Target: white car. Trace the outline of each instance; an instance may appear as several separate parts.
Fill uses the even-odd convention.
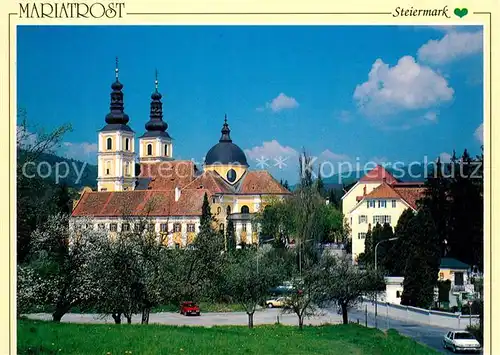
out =
[[[461,351],[481,352],[481,345],[474,336],[470,333],[466,331],[450,331],[444,336],[443,343],[443,347],[446,349],[450,349],[454,352]]]

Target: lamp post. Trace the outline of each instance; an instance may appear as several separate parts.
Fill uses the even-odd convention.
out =
[[[387,239],[381,241],[376,244],[374,252],[375,254],[375,262],[374,267],[376,271],[377,269],[377,253],[378,247],[381,243],[389,241],[393,241],[398,239],[399,238],[396,237]],[[378,292],[375,292],[375,325],[377,328],[377,308],[378,296]]]

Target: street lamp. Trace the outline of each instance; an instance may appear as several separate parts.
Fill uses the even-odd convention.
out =
[[[375,263],[374,267],[376,271],[377,269],[377,249],[380,244],[384,242],[397,240],[398,238],[399,237],[396,237],[387,239],[381,241],[376,244],[374,252],[375,252]],[[376,290],[375,295],[375,325],[377,328],[377,315],[378,297],[378,293]]]

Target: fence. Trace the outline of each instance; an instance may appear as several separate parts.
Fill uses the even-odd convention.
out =
[[[406,306],[378,301],[377,308],[377,319],[379,316],[381,321],[386,318],[386,316],[393,319],[410,323],[411,322],[452,329],[464,329],[470,324],[474,325],[479,324],[480,315],[463,315],[459,313],[452,313],[430,310],[423,309],[410,306]],[[375,302],[372,300],[365,300],[359,309],[365,310],[365,306],[369,313],[375,313]]]

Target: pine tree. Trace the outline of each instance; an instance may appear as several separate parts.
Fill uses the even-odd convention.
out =
[[[449,234],[450,206],[448,189],[449,191],[449,180],[443,176],[444,168],[441,162],[440,158],[438,158],[435,168],[427,178],[425,184],[425,189],[424,196],[420,204],[421,205],[428,209],[435,224],[437,233],[440,241],[441,255],[444,256],[447,252],[446,248],[447,242],[450,239]]]
[[[471,158],[467,150],[465,150],[461,158],[452,160],[454,169],[449,188],[450,204],[449,239],[448,243],[449,247],[449,256],[457,259],[470,265],[477,265],[482,268],[483,232],[483,213],[482,183],[480,183],[482,177],[474,176],[477,165],[481,161],[476,161]]]
[[[395,276],[403,276],[405,271],[406,263],[410,246],[410,241],[412,230],[412,222],[415,217],[415,213],[412,209],[408,208],[401,215],[394,230],[394,237],[398,239],[391,243],[388,249],[387,261],[386,266],[390,275]]]
[[[211,213],[210,205],[208,199],[207,193],[205,193],[204,196],[202,207],[202,212],[200,220],[201,229],[208,228],[208,229],[212,228],[212,225],[213,217]]]
[[[318,167],[318,173],[316,183],[316,188],[318,193],[322,196],[324,195],[324,183],[322,179],[321,174],[320,167]]]
[[[234,229],[234,225],[232,220],[228,220],[227,225],[226,233],[227,249],[230,252],[236,249],[236,243]]]
[[[437,284],[440,260],[440,253],[439,238],[437,235],[435,226],[429,211],[425,209],[421,209],[411,221],[409,230],[408,251],[404,275],[403,292],[400,304],[423,308],[427,308],[432,306],[434,298],[434,288]]]
[[[283,187],[289,191],[290,191],[290,189],[289,184],[287,180],[285,180],[283,184]]]
[[[373,265],[374,262],[373,257],[373,245],[372,232],[370,226],[365,237],[365,246],[363,259],[366,266],[371,265]]]

